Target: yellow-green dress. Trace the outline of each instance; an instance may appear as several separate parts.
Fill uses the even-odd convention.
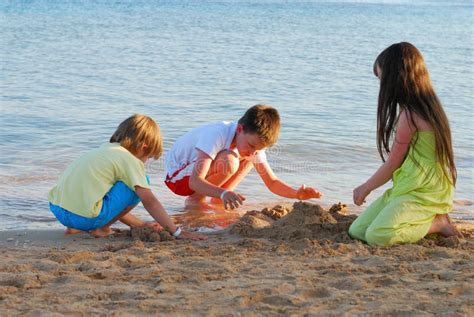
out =
[[[454,187],[443,171],[443,167],[436,161],[435,146],[436,142],[434,133],[430,131],[419,131],[413,138],[408,154],[403,163],[393,174],[393,187],[387,191],[375,201],[354,221],[349,229],[350,237],[365,241],[370,245],[387,246],[403,243],[413,243],[423,238],[428,232],[434,218],[437,214],[445,214],[451,211],[453,201]]]

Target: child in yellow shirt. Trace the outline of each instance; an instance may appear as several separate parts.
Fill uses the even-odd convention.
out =
[[[151,190],[145,171],[144,163],[150,158],[158,159],[162,153],[162,140],[159,127],[152,119],[146,116],[137,114],[130,117],[120,124],[108,143],[82,156],[72,163],[60,177],[57,184],[49,193],[50,209],[59,221],[70,230],[74,229],[88,232],[94,236],[101,237],[111,234],[110,225],[119,220],[132,226],[138,223],[143,223],[129,213],[140,201],[153,218],[164,228],[177,238],[198,240],[206,238],[201,235],[184,231],[175,225]]]

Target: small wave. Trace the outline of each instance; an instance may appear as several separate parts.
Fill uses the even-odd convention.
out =
[[[474,201],[470,200],[455,200],[453,201],[454,205],[463,206],[472,206],[474,205]]]

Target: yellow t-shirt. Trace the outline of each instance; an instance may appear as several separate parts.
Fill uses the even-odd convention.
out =
[[[105,195],[117,181],[121,181],[127,185],[131,190],[135,191],[135,185],[144,188],[149,188],[146,177],[144,163],[123,147],[118,143],[108,143],[80,157],[70,165],[60,177],[58,183],[49,193],[49,200],[52,204],[57,205],[71,212],[84,217],[93,218],[98,216],[102,207],[102,200]]]

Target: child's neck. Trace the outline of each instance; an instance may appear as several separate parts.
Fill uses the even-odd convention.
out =
[[[236,148],[236,140],[237,136],[235,134],[234,137],[230,145],[230,149],[232,149],[232,150]]]

